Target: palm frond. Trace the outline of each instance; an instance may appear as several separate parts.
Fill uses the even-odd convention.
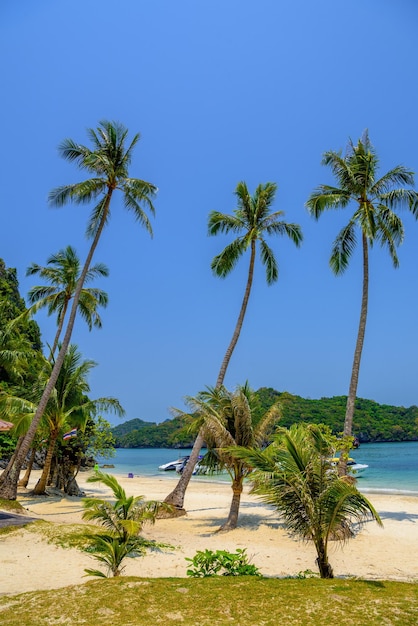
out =
[[[244,221],[238,214],[230,215],[221,213],[217,211],[211,211],[208,220],[208,233],[210,236],[214,236],[220,233],[227,233],[231,232],[238,233],[244,228]]]
[[[266,270],[266,281],[268,285],[270,285],[277,281],[279,276],[278,265],[273,252],[264,240],[260,240],[260,252],[261,260]]]
[[[348,266],[349,261],[357,243],[357,242],[354,224],[350,221],[339,233],[333,244],[330,259],[330,264],[331,268],[336,275],[338,275],[344,272]]]
[[[236,239],[224,248],[224,250],[212,260],[211,267],[214,274],[219,277],[224,278],[229,274],[236,265],[239,259],[247,248],[247,244],[244,239]]]

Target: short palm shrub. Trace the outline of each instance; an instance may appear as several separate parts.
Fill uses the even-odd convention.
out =
[[[330,462],[333,452],[334,440],[321,425],[307,424],[296,424],[287,429],[279,429],[274,442],[263,451],[238,448],[233,452],[252,466],[253,470],[251,476],[252,488],[251,492],[257,494],[265,502],[275,507],[282,517],[289,531],[297,537],[314,543],[317,554],[317,564],[321,578],[333,578],[333,571],[328,559],[328,545],[331,540],[344,541],[354,535],[354,528],[369,520],[373,520],[382,526],[381,520],[377,512],[364,495],[359,492],[350,477],[338,475]]]
[[[238,549],[235,553],[221,550],[213,551],[209,550],[201,551],[197,551],[196,555],[192,558],[186,558],[186,561],[190,562],[192,566],[187,571],[187,576],[198,578],[218,575],[229,576],[237,576],[244,575],[259,576],[261,575],[257,567],[248,561],[248,556],[245,549]]]
[[[90,543],[87,551],[97,560],[106,566],[106,572],[93,569],[85,569],[87,575],[103,577],[114,576],[119,576],[125,568],[120,566],[126,557],[134,557],[143,555],[147,548],[171,547],[141,538],[140,533],[145,523],[154,523],[161,508],[171,508],[167,504],[155,501],[144,501],[143,496],[127,496],[125,491],[114,476],[97,471],[86,482],[101,482],[111,489],[114,495],[115,501],[111,502],[104,499],[92,497],[83,499],[84,514],[83,519],[98,522],[108,530],[108,534],[90,534],[86,535]]]

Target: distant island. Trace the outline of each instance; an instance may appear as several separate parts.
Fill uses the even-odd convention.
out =
[[[407,441],[418,441],[418,407],[414,405],[407,408],[380,404],[371,400],[357,398],[354,419],[353,434],[358,437],[361,443]],[[260,417],[276,400],[283,399],[283,415],[278,424],[285,427],[297,422],[327,424],[335,434],[342,432],[347,396],[316,399],[307,399],[284,392],[280,392],[270,388],[261,388],[256,392],[259,405],[257,411]],[[157,424],[139,419],[132,419],[112,428],[116,447],[121,448],[188,448],[193,445],[194,437],[189,431],[189,421],[176,417]]]

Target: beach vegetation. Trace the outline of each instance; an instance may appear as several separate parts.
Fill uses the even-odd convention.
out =
[[[418,218],[418,193],[410,188],[414,185],[414,173],[406,167],[398,165],[378,179],[379,159],[366,131],[362,137],[355,145],[350,139],[345,155],[340,152],[328,151],[324,153],[322,164],[330,168],[337,182],[337,186],[320,185],[311,194],[306,205],[312,216],[317,219],[328,209],[344,209],[354,204],[354,210],[348,222],[338,234],[333,244],[329,263],[334,274],[338,276],[346,271],[360,237],[363,259],[362,297],[359,324],[355,347],[345,414],[343,433],[346,438],[353,436],[353,420],[368,311],[369,281],[369,252],[376,242],[386,248],[395,268],[399,266],[397,248],[404,240],[404,226],[395,209],[408,208]],[[341,474],[347,473],[347,463],[349,446],[340,455],[339,470]]]
[[[209,449],[200,464],[210,472],[227,471],[231,478],[233,495],[227,520],[220,527],[219,531],[229,531],[235,529],[238,523],[239,510],[244,481],[251,471],[251,467],[245,460],[234,455],[235,447],[260,448],[266,444],[280,418],[280,402],[274,404],[256,423],[253,411],[257,399],[247,383],[238,387],[234,392],[230,392],[223,386],[216,388],[208,388],[194,397],[187,397],[186,402],[191,409],[197,421],[201,423],[201,432]]]
[[[71,339],[82,290],[103,230],[110,221],[113,194],[117,191],[122,192],[124,205],[127,210],[133,213],[134,218],[152,235],[152,228],[147,212],[154,214],[153,198],[157,190],[153,184],[140,179],[129,177],[129,166],[131,162],[133,150],[141,136],[137,133],[128,144],[128,131],[121,123],[104,120],[100,122],[97,128],[88,130],[91,147],[77,143],[70,139],[64,140],[58,148],[62,157],[93,176],[81,182],[62,186],[51,191],[49,195],[50,206],[61,207],[68,203],[85,204],[94,203],[87,228],[87,235],[92,241],[77,283],[60,349],[54,361],[53,367],[28,430],[12,463],[0,485],[0,496],[9,499],[16,499],[17,485],[21,469],[58,378]]]
[[[57,329],[51,349],[51,357],[54,356],[60,339],[68,309],[75,292],[80,275],[80,268],[81,264],[75,249],[70,245],[47,258],[47,265],[43,267],[34,262],[27,268],[26,276],[32,276],[37,275],[50,284],[38,286],[33,286],[28,293],[28,300],[31,307],[27,309],[26,314],[34,315],[40,309],[47,308],[48,315],[57,315]],[[98,310],[99,306],[106,307],[108,303],[108,294],[99,288],[83,287],[79,295],[78,312],[87,324],[89,329],[102,327],[102,322]],[[108,268],[103,264],[97,264],[90,267],[85,277],[84,284],[96,278],[107,277],[109,273]]]
[[[86,395],[90,390],[87,378],[92,368],[97,364],[92,360],[82,360],[81,354],[76,345],[71,344],[65,356],[56,385],[50,397],[45,411],[42,417],[40,432],[42,436],[42,442],[38,441],[33,445],[29,466],[24,479],[23,486],[27,485],[36,447],[44,449],[46,443],[46,451],[41,475],[33,490],[33,495],[41,495],[45,493],[47,487],[52,481],[51,471],[53,459],[55,458],[55,472],[57,476],[60,472],[60,461],[57,443],[63,436],[66,430],[74,429],[76,435],[84,430],[88,422],[101,410],[112,411],[120,416],[125,413],[119,402],[114,398],[100,398],[93,400]],[[5,393],[0,394],[0,415],[6,415],[14,425],[16,432],[20,435],[24,435],[27,430],[36,410],[37,402],[42,392],[43,384],[47,374],[47,369],[53,367],[54,358],[51,354],[52,362],[44,362],[37,385],[31,389],[30,398],[20,397]],[[72,483],[75,477],[71,473]],[[67,447],[65,440],[62,447]]]
[[[217,575],[228,576],[261,576],[259,570],[254,564],[250,563],[245,547],[244,549],[237,549],[235,553],[224,550],[218,550],[214,551],[206,549],[197,551],[193,558],[185,558],[191,564],[187,571],[187,576],[198,578]]]
[[[275,507],[291,533],[296,537],[306,541],[313,541],[317,555],[316,561],[321,578],[333,578],[333,572],[328,556],[328,548],[331,541],[347,541],[365,521],[373,520],[382,526],[382,522],[376,510],[366,497],[358,491],[352,479],[348,476],[340,476],[330,463],[334,449],[334,439],[329,437],[329,431],[316,425],[305,425],[299,424],[287,429],[280,429],[273,442],[264,450],[237,449],[236,454],[253,467],[254,471],[250,478],[252,485],[251,493],[258,495],[264,502]]]
[[[16,513],[23,513],[24,509],[20,502],[16,501],[11,501],[7,499],[0,498],[0,510],[13,512]]]
[[[107,530],[107,534],[97,533],[86,535],[90,541],[88,553],[107,568],[105,572],[95,569],[85,569],[87,575],[103,577],[120,575],[124,568],[122,564],[126,557],[134,557],[143,555],[147,548],[156,548],[163,546],[140,536],[145,523],[155,523],[158,512],[162,509],[170,509],[167,504],[156,501],[145,501],[143,496],[128,496],[123,488],[114,476],[96,470],[94,474],[88,478],[87,482],[100,482],[112,491],[114,501],[95,497],[87,497],[83,499],[83,519],[95,522]]]
[[[277,190],[277,185],[272,182],[257,185],[255,192],[251,194],[245,182],[241,180],[234,191],[237,203],[236,209],[230,214],[213,211],[209,214],[208,225],[208,235],[215,236],[222,234],[232,234],[237,237],[226,246],[222,252],[213,258],[211,268],[215,276],[225,279],[235,267],[242,256],[249,250],[250,255],[247,278],[243,298],[231,340],[226,350],[217,378],[215,389],[222,387],[231,358],[240,336],[252,288],[256,258],[258,248],[261,261],[265,269],[267,285],[272,285],[278,280],[279,274],[278,263],[273,251],[267,243],[267,237],[276,236],[285,236],[299,248],[303,239],[302,230],[298,224],[283,221],[284,211],[271,211]],[[204,442],[203,432],[199,432],[196,438],[187,464],[175,489],[164,500],[175,507],[177,511],[184,512],[183,508],[185,493]]]

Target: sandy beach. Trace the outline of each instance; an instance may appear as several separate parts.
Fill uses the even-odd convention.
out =
[[[188,515],[175,519],[158,519],[154,526],[146,526],[143,534],[147,537],[175,547],[158,552],[150,552],[143,558],[127,559],[124,574],[143,577],[185,577],[188,564],[185,559],[204,549],[234,551],[238,548],[246,548],[252,562],[257,565],[264,576],[275,577],[295,575],[306,570],[316,571],[315,551],[312,545],[298,541],[289,536],[276,512],[263,504],[246,489],[243,495],[238,529],[228,533],[216,533],[219,526],[227,517],[231,496],[230,484],[192,481],[187,491],[185,505]],[[368,494],[369,498],[381,516],[384,529],[372,522],[366,524],[353,539],[343,544],[331,544],[330,561],[336,576],[409,581],[418,581],[418,498],[404,495]],[[14,594],[29,591],[55,588],[86,582],[84,568],[97,568],[98,564],[87,554],[75,549],[65,549],[49,543],[41,533],[20,527],[11,534],[0,535],[0,594]],[[81,499],[54,494],[47,497],[33,498],[24,490],[19,490],[18,500],[25,508],[28,515],[56,524],[69,524],[82,523]],[[175,483],[164,476],[154,478],[136,477],[118,477],[128,494],[142,495],[147,499],[163,500]],[[104,485],[86,483],[88,472],[78,476],[78,482],[87,495],[107,496],[108,492]],[[29,488],[36,482],[39,472],[33,472]]]

